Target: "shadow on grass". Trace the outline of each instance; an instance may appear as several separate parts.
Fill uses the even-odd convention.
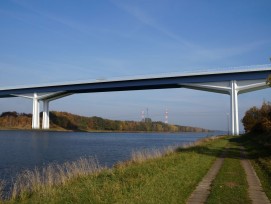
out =
[[[246,134],[239,137],[233,138],[229,141],[232,142],[234,142],[239,144],[245,147],[245,148],[248,153],[248,158],[251,159],[255,159],[262,158],[262,159],[271,157],[271,147],[270,138],[271,136],[269,136],[262,134],[253,134],[249,133],[251,134]]]
[[[269,198],[270,200],[271,198],[271,134],[269,133],[250,133],[235,139],[239,142],[242,143],[244,147],[245,147],[248,154],[248,157],[251,161],[260,179],[265,192]]]
[[[232,158],[239,159],[241,155],[241,148],[244,146],[246,146],[245,143],[247,139],[242,136],[238,136],[240,137],[230,137],[225,139],[231,144],[224,148],[222,146],[221,148],[217,148],[206,146],[196,146],[185,149],[181,148],[177,149],[177,152],[194,152],[200,154],[208,155],[211,156],[227,158]],[[227,152],[226,154],[222,153],[226,151]],[[268,154],[265,155],[268,156]]]

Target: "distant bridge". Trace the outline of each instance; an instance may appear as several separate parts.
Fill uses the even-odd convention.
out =
[[[40,129],[39,106],[39,102],[43,101],[43,112],[42,129],[49,129],[49,102],[60,98],[74,94],[83,93],[106,92],[140,90],[156,89],[185,88],[213,92],[230,95],[231,113],[231,135],[239,135],[238,102],[238,95],[241,94],[267,88],[269,87],[268,82],[269,75],[271,74],[271,65],[259,65],[257,66],[230,68],[220,70],[201,71],[190,73],[175,73],[156,75],[125,78],[114,78],[110,80],[104,79],[58,83],[45,84],[41,85],[35,85],[8,87],[0,88],[0,98],[13,97],[22,97],[32,99],[33,101],[32,129]]]

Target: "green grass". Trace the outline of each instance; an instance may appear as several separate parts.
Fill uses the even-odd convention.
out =
[[[248,185],[246,179],[246,175],[244,170],[241,165],[240,159],[239,158],[240,154],[240,150],[238,144],[231,141],[228,146],[228,150],[223,164],[217,176],[213,182],[211,189],[211,192],[206,203],[211,204],[226,204],[230,203],[232,204],[251,203],[249,199],[247,189],[248,191]]]
[[[271,152],[270,133],[269,135],[265,134],[257,134],[253,133],[255,134],[249,134],[241,138],[243,143],[244,143],[248,151],[251,162],[261,182],[264,191],[269,199],[270,201],[271,199]]]
[[[179,151],[168,155],[161,158],[153,159],[140,163],[124,164],[110,170],[105,170],[96,175],[82,176],[72,179],[64,185],[49,187],[39,191],[34,192],[26,197],[16,200],[6,201],[6,203],[95,203],[184,203],[192,192],[196,187],[198,183],[207,172],[219,153],[221,154],[222,149],[229,141],[225,139],[218,139],[204,143],[199,146],[186,149],[179,149]]]

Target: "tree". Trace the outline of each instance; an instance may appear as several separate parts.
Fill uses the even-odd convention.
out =
[[[244,118],[243,117],[242,122],[244,126],[244,128],[246,132],[250,132],[256,125],[261,119],[260,114],[260,112],[258,108],[254,106],[254,107],[251,108],[247,111],[246,112]]]
[[[246,132],[253,132],[251,131],[258,132],[271,132],[271,106],[270,102],[266,102],[264,101],[260,109],[254,106],[247,111],[246,112],[244,118],[243,117],[242,122],[244,126]]]

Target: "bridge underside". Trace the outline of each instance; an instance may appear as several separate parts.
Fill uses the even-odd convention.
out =
[[[267,84],[266,80],[271,73],[271,67],[261,69],[255,69],[252,71],[238,71],[222,73],[210,73],[189,75],[143,78],[115,80],[107,81],[109,80],[103,80],[82,82],[78,83],[78,82],[62,84],[54,84],[43,86],[19,87],[8,88],[0,90],[0,98],[7,97],[23,97],[33,100],[33,105],[32,128],[35,129],[40,129],[39,107],[39,103],[43,101],[43,110],[42,129],[50,129],[49,108],[49,103],[54,100],[74,94],[81,93],[107,92],[118,91],[144,90],[151,89],[183,88],[185,88],[230,95],[231,119],[231,135],[239,135],[238,99],[238,95],[245,93],[262,89],[269,87]]]

